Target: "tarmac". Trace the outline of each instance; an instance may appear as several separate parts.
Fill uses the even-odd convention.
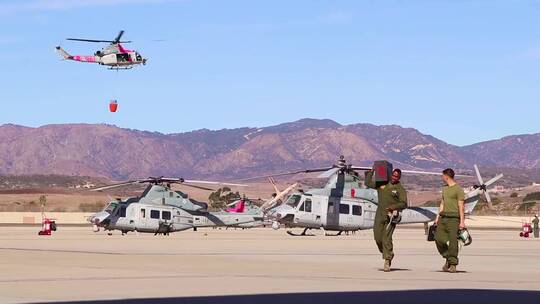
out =
[[[372,239],[372,230],[358,232],[354,235],[324,236],[317,230],[315,236],[295,237],[287,235],[284,230],[261,229],[202,229],[163,236],[130,233],[124,237],[117,232],[110,237],[103,232],[93,233],[89,227],[61,227],[51,236],[37,236],[38,227],[0,227],[0,303],[19,303],[73,301],[132,303],[329,303],[454,303],[462,297],[468,303],[537,303],[540,298],[540,240],[519,238],[519,231],[478,230],[470,229],[474,242],[460,252],[459,274],[450,274],[439,271],[444,261],[437,253],[434,242],[426,242],[423,229],[397,229],[394,238],[396,256],[391,273],[381,272],[383,262]]]

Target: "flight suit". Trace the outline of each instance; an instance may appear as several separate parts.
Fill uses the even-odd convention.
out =
[[[464,201],[465,195],[463,189],[458,185],[456,184],[452,186],[447,186],[443,188],[443,209],[440,215],[435,235],[435,242],[438,250],[442,257],[446,259],[449,266],[453,265],[457,266],[459,261],[458,256],[459,247],[458,244],[458,236],[460,220],[458,201]]]
[[[372,180],[373,172],[368,172],[366,176],[366,186],[376,189],[378,193],[378,205],[374,221],[373,231],[375,240],[379,250],[382,254],[383,260],[392,260],[394,256],[392,235],[395,229],[396,224],[390,222],[390,218],[388,215],[387,208],[399,211],[407,208],[407,194],[401,183],[393,184],[389,182],[385,185],[377,188],[375,184]]]
[[[533,230],[534,238],[539,238],[539,231],[540,233],[539,222],[540,222],[538,217],[536,217],[532,220],[533,226]]]

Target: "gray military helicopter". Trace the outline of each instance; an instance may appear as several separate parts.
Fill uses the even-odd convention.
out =
[[[131,41],[120,41],[124,33],[122,29],[114,40],[101,40],[72,38],[67,38],[67,40],[76,41],[98,43],[111,43],[100,51],[96,51],[93,55],[72,55],[59,46],[55,47],[58,53],[64,60],[69,60],[88,63],[96,63],[107,66],[111,69],[130,69],[137,65],[146,65],[147,59],[143,58],[137,51],[125,49],[122,43],[131,43]]]
[[[305,236],[310,229],[322,229],[325,235],[329,235],[326,231],[336,231],[338,235],[345,231],[355,231],[373,228],[375,214],[378,204],[378,195],[376,190],[367,188],[363,184],[358,172],[373,170],[373,167],[358,167],[348,164],[342,155],[337,164],[324,168],[310,169],[238,180],[242,181],[263,178],[292,175],[303,173],[323,172],[318,178],[327,178],[328,180],[323,188],[313,188],[306,191],[300,191],[292,193],[283,204],[269,203],[267,208],[262,208],[265,215],[273,221],[272,226],[276,230],[283,226],[290,228],[304,228],[301,234],[296,234],[289,230],[288,234],[296,236]],[[402,212],[400,224],[421,223],[429,223],[435,219],[439,211],[439,207],[409,207]],[[477,166],[474,166],[480,185],[476,185],[472,191],[466,193],[465,208],[466,214],[470,214],[478,202],[481,193],[485,194],[489,204],[491,207],[491,200],[487,192],[487,188],[503,177],[502,173],[484,183]],[[438,173],[421,171],[401,170],[406,174],[416,174],[441,175]]]
[[[214,190],[201,185],[215,185],[244,186],[246,185],[195,180],[186,180],[182,178],[150,177],[150,178],[125,182],[92,189],[90,191],[98,191],[138,184],[149,184],[140,196],[123,200],[119,199],[112,201],[101,211],[89,217],[89,222],[93,223],[93,229],[96,233],[102,228],[108,231],[119,230],[124,234],[130,231],[168,235],[169,233],[198,227],[233,226],[244,227],[255,222],[261,221],[263,214],[259,208],[245,208],[245,201],[241,199],[235,207],[224,211],[214,212],[209,212],[207,203],[197,201],[188,197],[184,192],[171,190],[171,184],[178,184],[210,191]]]

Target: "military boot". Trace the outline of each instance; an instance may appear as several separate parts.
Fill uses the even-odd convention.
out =
[[[449,263],[448,265],[448,261],[446,261],[442,268],[442,271],[445,272],[449,272],[450,268]]]
[[[451,273],[455,273],[457,272],[457,268],[456,265],[452,265],[450,266],[448,271]]]
[[[390,270],[391,264],[391,260],[385,260],[384,265],[384,269],[383,267],[384,272],[390,272],[391,268]]]

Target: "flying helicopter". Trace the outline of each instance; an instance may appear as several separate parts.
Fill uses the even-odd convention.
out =
[[[124,200],[119,199],[111,201],[103,210],[89,217],[89,222],[93,223],[93,231],[98,232],[102,227],[107,231],[119,230],[124,234],[130,231],[168,235],[169,233],[193,228],[219,226],[234,226],[245,225],[262,220],[262,212],[257,208],[245,208],[245,201],[240,200],[236,206],[225,211],[209,212],[207,203],[197,201],[188,197],[187,193],[172,190],[171,185],[177,184],[210,191],[214,190],[200,185],[213,185],[246,186],[240,184],[193,180],[187,180],[182,178],[150,177],[150,178],[125,182],[92,189],[89,191],[98,191],[138,184],[147,184],[146,188],[140,196],[128,198]]]
[[[127,49],[121,44],[130,43],[132,41],[120,41],[125,31],[121,30],[114,40],[101,40],[72,38],[68,38],[66,40],[96,43],[111,43],[100,51],[96,51],[93,55],[71,55],[60,46],[55,46],[58,53],[64,60],[68,60],[91,63],[96,63],[107,66],[111,69],[130,69],[137,65],[146,65],[147,59],[142,57],[137,51]]]
[[[364,187],[358,172],[374,170],[374,167],[358,167],[348,164],[342,155],[337,164],[324,168],[310,169],[276,174],[268,176],[262,176],[238,180],[238,182],[262,178],[293,175],[303,173],[324,172],[317,177],[328,179],[323,188],[313,188],[306,191],[299,191],[291,193],[282,205],[274,202],[262,207],[263,214],[272,220],[272,228],[277,230],[282,226],[290,228],[304,228],[301,234],[295,234],[290,229],[287,233],[294,236],[306,236],[308,230],[319,229],[329,236],[328,231],[335,231],[338,235],[345,231],[352,231],[372,229],[378,204],[377,190]],[[478,202],[481,192],[485,194],[489,205],[491,206],[491,200],[486,189],[504,176],[500,174],[484,183],[476,164],[474,168],[480,184],[475,186],[473,190],[467,193],[465,197],[465,213],[470,214]],[[400,224],[421,223],[427,224],[435,219],[439,211],[439,207],[409,207],[402,212]],[[440,175],[440,173],[420,171],[402,170],[403,174],[417,174]]]

